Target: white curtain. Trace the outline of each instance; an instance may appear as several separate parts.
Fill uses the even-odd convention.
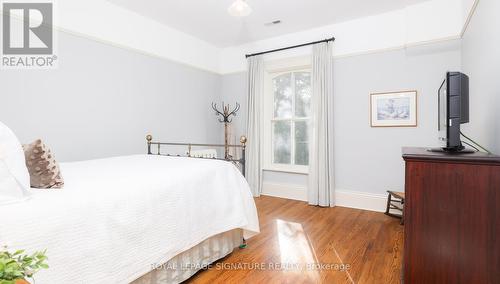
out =
[[[313,45],[312,64],[312,92],[311,109],[312,107],[311,136],[308,187],[308,200],[310,205],[329,206],[335,206],[334,189],[333,135],[333,42],[324,42]]]
[[[246,177],[254,196],[260,196],[262,185],[262,161],[261,126],[264,91],[264,61],[262,56],[254,56],[248,58],[248,78],[247,82],[248,86],[248,94],[247,101],[248,105],[247,122],[247,136],[248,138],[246,160]]]

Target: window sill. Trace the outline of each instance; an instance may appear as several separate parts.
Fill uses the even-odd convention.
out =
[[[297,174],[308,175],[308,168],[303,169],[297,168],[281,167],[271,166],[270,166],[263,167],[262,171],[268,171],[277,172],[290,173]]]

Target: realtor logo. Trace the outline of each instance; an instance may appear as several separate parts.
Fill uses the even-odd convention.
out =
[[[53,10],[53,2],[35,3],[4,2],[2,5],[3,12],[2,27],[2,67],[12,69],[51,68],[55,66],[55,61],[58,57],[54,55]]]

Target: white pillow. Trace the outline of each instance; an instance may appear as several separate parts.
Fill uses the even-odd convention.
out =
[[[22,146],[15,135],[7,126],[0,122],[0,205],[24,200],[29,196],[30,178],[26,165],[24,153]]]

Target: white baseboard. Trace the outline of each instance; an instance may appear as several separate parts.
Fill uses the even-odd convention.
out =
[[[338,189],[335,193],[335,198],[337,206],[381,212],[385,212],[387,199],[387,195],[383,194],[377,194],[362,192],[343,190]],[[307,201],[307,188],[302,186],[286,184],[268,183],[264,182],[263,185],[262,195],[284,198],[302,201]]]
[[[303,201],[307,201],[307,188],[301,186],[286,184],[268,183],[264,182],[261,195],[264,195],[283,198],[296,200]]]
[[[350,191],[344,190],[336,190],[335,195],[336,205],[339,206],[360,209],[381,212],[385,212],[387,201],[387,195],[369,193],[365,192]]]

